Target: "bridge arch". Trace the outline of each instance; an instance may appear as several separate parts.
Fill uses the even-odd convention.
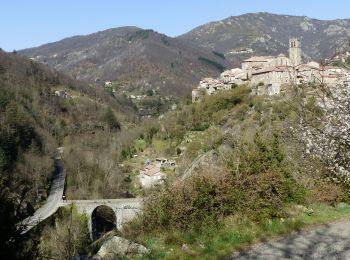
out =
[[[100,205],[93,209],[93,210],[91,214],[91,231],[92,239],[95,240],[99,238],[104,235],[104,234],[117,228],[117,214],[114,209],[107,205]]]
[[[105,206],[110,209],[113,210],[116,218],[115,222],[116,224],[116,229],[121,230],[124,224],[130,221],[142,211],[142,198],[130,198],[128,199],[111,199],[89,200],[66,200],[61,202],[60,206],[66,207],[72,204],[74,204],[80,214],[86,214],[88,218],[88,226],[91,238],[94,239],[93,232],[93,220],[92,216],[94,211],[101,206]]]

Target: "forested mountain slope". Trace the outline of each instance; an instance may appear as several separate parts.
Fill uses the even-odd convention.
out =
[[[16,253],[16,245],[8,241],[19,241],[14,239],[16,232],[15,224],[25,217],[31,214],[46,198],[50,182],[54,169],[54,156],[57,146],[70,146],[74,148],[78,155],[72,155],[70,150],[66,151],[68,156],[64,159],[68,166],[74,160],[84,165],[83,172],[89,172],[96,168],[95,164],[90,165],[84,161],[88,159],[84,153],[79,153],[79,147],[90,146],[96,136],[104,136],[105,142],[95,144],[94,150],[98,151],[98,147],[103,145],[103,149],[107,149],[111,139],[122,129],[132,127],[137,118],[129,101],[123,97],[112,97],[103,91],[94,90],[38,63],[15,54],[0,52],[0,202],[1,206],[0,213],[1,223],[7,223],[1,226],[0,251],[4,254],[8,253],[9,257]],[[117,189],[115,183],[95,185],[96,189],[114,190],[114,196],[123,192],[123,188]],[[81,181],[75,181],[76,172],[72,168],[66,167],[73,188],[81,186]],[[66,96],[62,97],[55,95],[55,91],[66,91]],[[95,172],[95,182],[102,176]],[[104,159],[109,159],[111,155],[107,154]],[[99,166],[100,172],[103,172],[103,167]],[[84,188],[88,190],[90,186]]]
[[[84,36],[76,36],[40,46],[36,48],[22,50],[20,53],[33,58],[58,70],[66,73],[78,79],[103,85],[105,81],[116,81],[120,86],[141,89],[157,89],[166,94],[179,94],[188,93],[201,77],[210,76],[217,76],[224,67],[230,67],[230,62],[201,47],[190,45],[180,40],[163,35],[151,30],[145,30],[135,27],[119,27]]]

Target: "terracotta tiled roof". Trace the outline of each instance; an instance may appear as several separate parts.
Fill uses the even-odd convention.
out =
[[[323,79],[324,78],[339,78],[342,76],[338,74],[336,75],[332,74],[334,75],[321,75]]]
[[[155,165],[149,165],[147,166],[141,170],[142,173],[149,176],[153,176],[159,173],[161,173],[160,168],[159,166]]]
[[[258,74],[262,74],[272,72],[283,72],[291,70],[289,66],[273,66],[275,67],[271,67],[258,70],[253,72],[252,74],[254,75]]]
[[[302,64],[298,66],[297,69],[297,70],[302,71],[313,69],[318,70],[320,70],[318,67],[312,66],[308,64]]]

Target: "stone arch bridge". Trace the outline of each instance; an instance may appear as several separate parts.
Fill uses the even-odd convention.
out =
[[[114,212],[116,219],[116,228],[121,229],[124,224],[136,216],[142,209],[142,198],[120,199],[83,200],[63,200],[62,198],[64,193],[65,177],[65,173],[62,161],[58,152],[58,154],[55,160],[55,168],[56,168],[49,195],[45,204],[35,211],[33,215],[25,219],[19,223],[18,227],[22,229],[22,234],[24,234],[43,221],[55,213],[59,207],[66,207],[73,204],[75,205],[79,213],[85,213],[88,217],[90,234],[92,235],[92,212],[98,207],[103,205],[111,208]]]
[[[74,204],[77,209],[78,213],[85,214],[88,216],[88,226],[91,235],[92,233],[92,215],[95,209],[100,206],[107,206],[113,210],[116,218],[116,227],[119,231],[124,224],[131,221],[137,214],[141,212],[142,208],[142,198],[132,198],[130,199],[112,199],[90,200],[70,200],[62,201],[60,205],[66,207]]]

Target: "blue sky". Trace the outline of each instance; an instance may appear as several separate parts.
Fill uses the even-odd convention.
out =
[[[170,36],[176,36],[186,32],[202,24],[212,21],[220,20],[229,16],[255,12],[268,12],[280,14],[299,15],[304,15],[314,18],[327,20],[341,18],[350,18],[350,0],[334,0],[330,1],[322,0],[218,0],[178,0],[174,1],[158,0],[147,0],[143,1],[127,0],[120,1],[116,0],[13,0],[2,0],[0,6],[1,13],[0,18],[0,47],[7,51],[11,51],[40,45],[46,43],[56,41],[69,36],[87,34],[114,27],[133,25],[143,28],[152,29]]]

